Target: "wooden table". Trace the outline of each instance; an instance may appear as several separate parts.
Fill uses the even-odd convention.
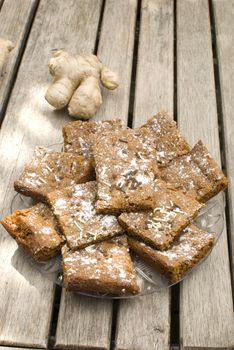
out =
[[[234,220],[233,216],[234,196],[234,123],[233,119],[234,103],[234,0],[178,0],[86,0],[0,0],[0,35],[11,39],[16,45],[8,63],[5,74],[0,78],[0,114],[2,122],[0,133],[0,194],[0,217],[9,214],[13,193],[13,182],[19,174],[25,161],[30,159],[34,146],[52,144],[61,140],[61,127],[70,119],[65,111],[54,112],[44,99],[44,94],[51,79],[48,72],[47,63],[53,49],[63,49],[74,52],[94,52],[120,76],[121,86],[116,92],[104,91],[104,103],[94,120],[119,116],[130,126],[138,126],[159,110],[168,110],[177,121],[181,130],[193,145],[200,137],[206,144],[213,155],[222,165],[229,178],[229,187],[226,199],[226,225],[221,238],[209,257],[201,266],[178,286],[147,296],[125,301],[98,300],[68,293],[61,290],[31,267],[19,251],[14,241],[1,230],[0,241],[0,349],[35,348],[144,350],[185,349],[231,349],[234,344],[232,281],[234,241]]]

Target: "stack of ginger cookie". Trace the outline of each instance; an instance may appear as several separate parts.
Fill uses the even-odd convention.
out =
[[[191,149],[184,137],[179,132],[174,121],[165,113],[159,113],[138,129],[124,129],[120,119],[93,122],[73,121],[63,127],[64,152],[57,152],[41,147],[36,148],[32,159],[25,167],[20,177],[14,184],[15,190],[36,200],[37,204],[30,208],[15,211],[0,222],[8,232],[36,261],[44,261],[61,252],[65,288],[70,291],[118,294],[138,294],[139,288],[131,255],[132,251],[172,282],[176,282],[208,253],[214,241],[214,235],[196,227],[193,223],[204,203],[227,187],[227,180],[217,164],[201,141]]]

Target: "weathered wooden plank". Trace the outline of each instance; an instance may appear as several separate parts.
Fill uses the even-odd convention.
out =
[[[16,71],[24,49],[24,45],[28,35],[29,29],[31,25],[37,6],[38,0],[23,0],[18,2],[16,7],[16,2],[13,0],[6,0],[2,6],[0,5],[1,10],[0,15],[0,36],[6,38],[10,40],[14,43],[15,47],[10,56],[3,73],[0,77],[0,121],[3,117],[3,112],[6,106],[7,101],[9,97],[10,90],[15,78]]]
[[[233,21],[234,11],[234,1],[214,1],[213,4],[214,9],[215,25],[216,38],[218,59],[220,79],[220,83],[222,103],[223,120],[225,148],[226,168],[229,181],[228,195],[229,205],[230,229],[230,235],[232,258],[232,270],[234,274],[234,219],[233,215],[234,209],[234,160],[233,156],[234,142],[234,127],[233,122],[234,100],[234,61],[233,63],[234,55],[234,25]]]
[[[103,96],[104,102],[94,119],[98,120],[116,117],[121,117],[126,125],[130,90],[131,70],[134,41],[134,26],[136,14],[137,0],[120,0],[117,2],[113,0],[106,0],[105,7],[98,50],[98,55],[103,62],[116,72],[118,72],[120,83],[119,89],[112,92],[103,90]],[[108,349],[110,344],[110,338],[112,314],[112,301],[97,300],[70,294],[63,293],[61,302],[56,339],[56,348]],[[82,329],[79,325],[82,324]]]
[[[71,120],[64,111],[54,112],[44,99],[44,94],[50,80],[47,63],[51,54],[51,49],[62,48],[72,51],[93,51],[101,5],[101,1],[68,0],[63,2],[41,0],[29,39],[12,93],[0,134],[0,142],[1,166],[0,175],[0,204],[1,218],[9,213],[11,201],[13,196],[13,181],[19,174],[23,165],[29,158],[35,145],[49,145],[61,140],[61,128],[65,121]],[[24,257],[17,251],[15,242],[1,230],[0,241],[0,257],[1,261],[0,286],[0,330],[0,344],[15,346],[40,347],[46,347],[52,311],[54,292],[53,283],[43,277],[32,267],[28,264]]]
[[[103,22],[99,44],[98,51],[98,55],[102,61],[114,71],[118,73],[120,84],[117,90],[112,91],[108,90],[103,90],[103,96],[104,102],[101,108],[95,117],[95,119],[103,119],[117,117],[121,118],[127,124],[130,91],[132,64],[134,43],[134,34],[137,4],[137,0],[129,0],[125,1],[121,0],[117,2],[113,0],[106,0]]]
[[[182,0],[177,2],[177,75],[178,97],[178,118],[180,129],[188,138],[189,142],[193,144],[201,138],[216,159],[220,162],[219,140],[215,91],[212,53],[208,1],[204,0],[194,1]],[[181,285],[180,313],[181,349],[212,349],[217,348],[222,349],[231,348],[234,339],[233,308],[227,244],[226,228],[223,233],[218,243],[209,257],[199,268],[186,278]]]
[[[63,291],[61,300],[58,323],[56,335],[56,348],[69,349],[109,349],[110,333],[112,314],[112,305],[111,300],[103,300],[74,294]]]
[[[31,348],[24,348],[20,347],[22,348],[8,347],[0,347],[0,350],[38,350],[34,348],[33,349]]]
[[[162,110],[167,111],[171,114],[173,113],[173,86],[174,82],[173,75],[173,0],[161,1],[147,1],[143,0],[141,8],[141,19],[137,67],[136,80],[136,87],[134,103],[134,126],[144,123],[149,117],[154,115],[158,111]]]
[[[134,104],[134,113],[133,126],[138,126],[144,123],[151,116],[161,109],[168,110],[172,115],[173,109],[173,1],[169,1],[161,0],[157,1],[151,0],[143,0],[141,7],[141,15],[136,84]],[[170,296],[169,289],[162,290],[162,292],[130,300],[121,300],[117,320],[116,349],[120,350],[141,349],[147,350],[158,349],[169,349],[170,319],[170,305],[169,300]]]

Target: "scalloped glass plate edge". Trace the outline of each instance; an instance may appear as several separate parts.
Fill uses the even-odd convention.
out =
[[[140,287],[140,293],[133,295],[126,294],[122,295],[116,295],[92,293],[78,292],[76,293],[96,298],[109,299],[123,299],[134,298],[162,291],[163,289],[168,288],[184,280],[189,275],[195,271],[208,257],[212,251],[223,231],[224,225],[225,194],[222,192],[206,203],[206,205],[200,212],[194,223],[199,227],[215,235],[215,240],[213,246],[205,256],[190,270],[185,274],[181,280],[175,283],[172,283],[167,279],[156,271],[133,253],[133,259],[135,268],[137,275],[137,281]],[[63,287],[63,280],[60,254],[45,262],[39,263],[36,262],[26,254],[25,255],[29,263],[35,267],[41,274],[55,283]],[[11,205],[11,212],[22,207],[29,207],[36,203],[31,198],[23,196],[17,193],[13,198]]]

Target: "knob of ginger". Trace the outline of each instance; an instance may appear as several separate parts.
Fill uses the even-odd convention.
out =
[[[56,51],[49,62],[49,70],[54,79],[52,84],[48,89],[45,95],[45,99],[55,108],[60,109],[68,105],[68,111],[71,116],[83,119],[88,119],[94,115],[102,103],[102,98],[100,86],[100,82],[107,88],[113,90],[118,87],[118,80],[116,74],[107,67],[103,65],[97,56],[91,54],[83,55],[73,55],[65,51]]]
[[[8,58],[10,52],[14,47],[13,43],[9,40],[2,38],[0,38],[0,73],[1,75],[4,66]]]

